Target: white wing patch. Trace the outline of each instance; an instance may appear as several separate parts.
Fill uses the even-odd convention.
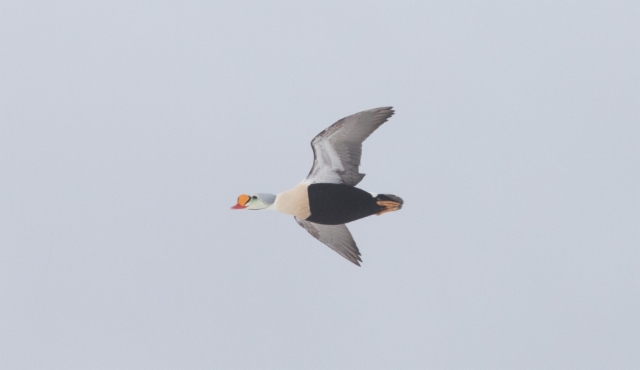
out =
[[[341,179],[339,175],[339,171],[345,171],[344,167],[341,162],[340,157],[332,145],[327,141],[321,141],[316,145],[317,151],[317,163],[318,171],[314,179],[323,179],[322,182],[331,183],[341,183]]]
[[[394,113],[391,107],[383,107],[360,112],[342,119],[323,131],[312,140],[311,145],[314,152],[314,165],[304,182],[311,183],[334,183],[354,186],[361,181],[364,176],[359,170],[363,141],[381,125],[389,119]]]

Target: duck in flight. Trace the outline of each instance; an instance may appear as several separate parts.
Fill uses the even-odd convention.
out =
[[[374,214],[379,215],[401,209],[404,201],[396,195],[371,193],[355,187],[366,175],[359,172],[362,144],[371,134],[394,114],[392,107],[383,107],[363,111],[339,120],[316,136],[311,143],[314,154],[314,163],[307,177],[300,183],[291,189],[278,194],[257,193],[252,195],[241,194],[236,204],[232,209],[260,210],[267,209],[293,215],[298,224],[307,230],[310,234],[348,260],[359,266],[362,261],[359,250],[351,234],[345,224]]]

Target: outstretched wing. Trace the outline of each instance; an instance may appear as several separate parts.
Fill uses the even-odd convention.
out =
[[[352,236],[345,224],[335,225],[327,225],[314,223],[294,217],[298,224],[308,231],[310,234],[348,260],[359,266],[362,261],[360,257],[360,253]]]
[[[311,145],[314,152],[314,164],[305,181],[313,183],[327,183],[344,184],[354,186],[360,182],[365,175],[359,172],[363,141],[394,114],[392,107],[383,107],[360,112],[342,119],[320,133],[312,140]]]

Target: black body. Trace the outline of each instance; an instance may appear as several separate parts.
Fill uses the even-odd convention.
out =
[[[309,201],[311,216],[305,220],[319,224],[334,225],[343,224],[375,214],[386,208],[377,204],[377,200],[382,200],[381,195],[374,197],[369,193],[353,186],[341,184],[318,183],[316,184],[311,184],[308,188]]]

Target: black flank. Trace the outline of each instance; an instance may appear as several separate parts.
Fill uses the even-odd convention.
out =
[[[320,183],[316,184],[311,184],[308,188],[308,192],[311,215],[305,220],[321,224],[334,225],[343,224],[375,214],[381,211],[384,207],[379,206],[376,199],[370,193],[355,187],[349,185],[339,184]]]

